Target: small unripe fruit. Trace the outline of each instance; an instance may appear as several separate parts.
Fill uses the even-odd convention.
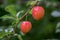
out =
[[[27,21],[23,21],[20,26],[21,31],[25,34],[29,32],[31,30],[32,26],[31,22]]]
[[[43,18],[44,14],[44,8],[40,6],[36,6],[32,8],[32,17],[36,20],[41,20],[39,19]]]

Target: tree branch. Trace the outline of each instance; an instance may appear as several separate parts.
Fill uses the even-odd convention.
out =
[[[36,2],[35,0],[34,5],[30,6],[27,11],[28,12],[24,12],[26,13],[20,18],[18,18],[19,21],[25,17],[32,8],[32,7],[36,5],[37,1]]]
[[[16,24],[14,28],[14,34],[16,29],[16,28],[20,21],[21,20],[25,17],[32,8],[32,7],[36,5],[37,1],[36,2],[35,0],[34,5],[31,6],[27,9],[29,10],[26,10],[25,14],[20,18],[18,18],[19,22],[17,23]],[[19,38],[18,38],[19,40],[21,39]]]

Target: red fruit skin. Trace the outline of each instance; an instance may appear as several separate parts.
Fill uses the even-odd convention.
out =
[[[27,21],[23,21],[20,26],[21,31],[25,34],[29,32],[31,30],[32,26],[31,22]]]
[[[32,8],[32,16],[35,20],[39,20],[39,19],[43,18],[44,14],[44,8],[40,6],[36,6]]]

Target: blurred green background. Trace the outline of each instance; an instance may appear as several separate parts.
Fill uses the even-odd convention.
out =
[[[15,29],[15,34],[14,31],[14,27],[18,21],[16,18],[17,16],[19,18],[23,16],[28,9],[29,7],[33,5],[35,0],[34,1],[30,0],[0,0],[0,40],[56,40],[54,39],[60,40],[60,0],[37,0],[40,2],[39,6],[41,6],[45,9],[45,13],[43,18],[41,20],[37,21],[32,18],[32,13],[33,12],[29,11],[27,19],[29,21],[32,23],[32,29],[29,31],[31,32],[29,32],[25,35],[22,34],[19,28],[20,26],[21,21],[27,20],[26,19],[26,17],[23,18],[20,22]]]

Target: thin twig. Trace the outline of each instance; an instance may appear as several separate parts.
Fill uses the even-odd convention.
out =
[[[32,7],[36,5],[37,1],[36,2],[35,0],[34,5],[30,6],[23,16],[20,18],[18,18],[19,22],[17,23],[16,24],[14,28],[14,33],[15,31],[15,30],[20,21],[21,20],[27,15],[32,8]],[[19,40],[21,39],[19,38],[18,38]]]
[[[24,18],[32,8],[32,7],[36,5],[37,1],[36,2],[35,0],[34,5],[30,6],[25,14],[20,18],[17,20],[20,20]]]

